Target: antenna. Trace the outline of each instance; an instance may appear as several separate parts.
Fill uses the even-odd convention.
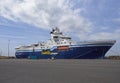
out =
[[[54,24],[50,25],[49,24],[50,28],[54,29]]]

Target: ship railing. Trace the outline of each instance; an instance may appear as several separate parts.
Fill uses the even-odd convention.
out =
[[[89,41],[84,41],[76,42],[77,44],[86,43],[94,43],[92,42],[97,43],[102,43],[100,42],[104,43],[108,43],[106,42],[111,43],[115,43],[117,41],[115,40],[87,40]]]

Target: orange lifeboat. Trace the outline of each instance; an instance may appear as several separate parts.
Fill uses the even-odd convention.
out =
[[[58,48],[56,49],[61,50],[68,50],[70,48],[67,46],[58,46]]]

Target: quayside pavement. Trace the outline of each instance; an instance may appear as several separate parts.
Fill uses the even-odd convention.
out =
[[[120,60],[114,60],[96,59],[90,59],[86,60],[82,59],[64,59],[48,60],[44,60],[38,59],[40,60],[21,59],[1,59],[0,62],[0,83],[120,83]]]

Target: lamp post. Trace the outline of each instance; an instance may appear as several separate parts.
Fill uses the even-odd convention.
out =
[[[9,56],[9,52],[10,40],[8,40],[8,58]]]
[[[0,50],[0,56],[2,56],[2,50]]]

